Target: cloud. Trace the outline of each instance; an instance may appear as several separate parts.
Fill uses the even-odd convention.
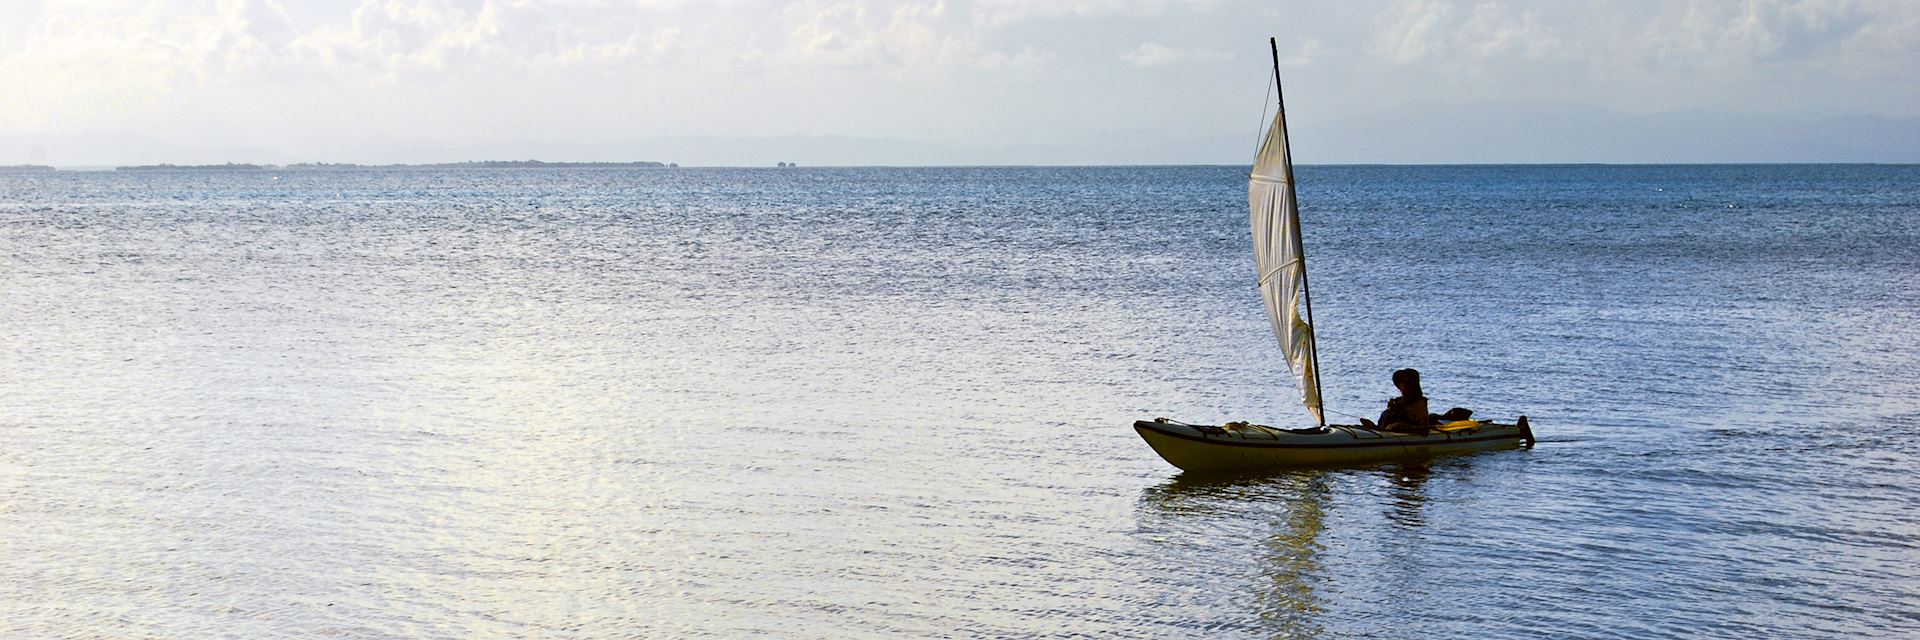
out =
[[[785,62],[843,68],[920,68],[936,66],[966,54],[978,46],[964,33],[942,27],[949,16],[943,3],[908,3],[892,6],[850,2],[801,2],[789,5],[784,13],[791,26],[787,34],[790,57],[781,57]]]
[[[1102,16],[1139,17],[1152,18],[1171,12],[1192,12],[1208,10],[1221,3],[1211,0],[979,0],[968,3],[972,19],[977,25],[995,28],[1031,21],[1073,19]]]
[[[1465,10],[1459,3],[1436,0],[1409,2],[1385,16],[1384,25],[1374,36],[1373,52],[1387,61],[1398,64],[1455,60],[1485,60],[1503,58],[1540,59],[1563,53],[1563,39],[1556,28],[1548,25],[1533,11],[1517,11],[1500,2],[1480,2]]]
[[[1824,63],[1840,56],[1865,62],[1873,57],[1914,62],[1920,49],[1920,12],[1914,4],[1810,0],[1797,2],[1689,3],[1668,5],[1645,24],[1633,42],[1637,60],[1646,64],[1675,65],[1707,69],[1722,69],[1764,64]]]
[[[1689,0],[1643,4],[1573,3],[1534,4],[1492,0],[1418,0],[1394,6],[1376,17],[1368,51],[1379,60],[1398,65],[1471,65],[1502,61],[1516,63],[1587,61],[1594,64],[1709,70],[1748,69],[1764,65],[1812,64],[1842,73],[1861,64],[1884,70],[1886,61],[1912,66],[1920,49],[1920,4],[1898,0]]]
[[[86,120],[98,115],[154,108],[178,89],[206,82],[221,75],[256,68],[262,59],[273,56],[271,40],[285,27],[284,17],[273,3],[242,0],[221,0],[197,12],[176,12],[161,4],[121,6],[116,3],[59,3],[42,6],[31,25],[14,36],[15,45],[0,51],[0,95],[9,96],[8,105],[0,106],[0,125],[45,125]]]
[[[391,82],[403,77],[416,77],[469,68],[523,70],[542,61],[592,58],[592,53],[620,52],[621,40],[595,42],[585,47],[543,27],[544,12],[536,4],[487,0],[471,12],[444,0],[361,0],[345,22],[321,22],[309,25],[287,43],[287,63],[304,71],[331,72],[343,77],[372,77]]]
[[[339,87],[478,81],[511,85],[519,78],[553,78],[555,73],[618,74],[656,77],[729,74],[743,69],[805,71],[818,69],[881,74],[892,79],[938,78],[947,72],[1032,71],[1055,58],[1036,42],[993,46],[971,13],[939,1],[797,0],[778,5],[680,2],[568,3],[521,0],[361,0],[352,6],[284,4],[278,0],[158,0],[133,6],[104,2],[67,2],[0,9],[0,93],[10,98],[0,105],[0,128],[45,128],[155,112],[175,96],[209,87],[313,82]]]
[[[1119,54],[1118,58],[1138,68],[1155,68],[1172,66],[1184,63],[1225,60],[1233,57],[1230,53],[1197,48],[1177,48],[1154,42],[1145,42],[1132,50]]]
[[[776,49],[760,61],[783,67],[865,70],[884,74],[891,79],[937,79],[947,73],[966,71],[1031,71],[1052,61],[1055,56],[1047,49],[1024,43],[1015,47],[992,47],[987,41],[987,31],[970,15],[945,2],[824,1],[803,0],[787,4],[782,12],[783,30],[773,41]]]
[[[322,147],[340,138],[464,140],[481,136],[579,141],[613,135],[764,135],[819,134],[936,139],[1074,140],[1117,129],[1220,134],[1266,74],[1265,37],[1280,35],[1282,61],[1300,113],[1383,109],[1411,101],[1458,103],[1484,99],[1560,100],[1640,113],[1697,110],[1912,117],[1920,110],[1920,3],[1904,0],[1573,1],[1535,4],[1516,0],[1364,0],[1354,3],[1275,3],[1268,0],[777,0],[733,3],[684,0],[356,0],[350,4],[285,0],[64,0],[60,2],[0,2],[0,135],[113,128],[173,143],[206,138],[230,145]],[[1145,69],[1151,82],[1115,82]],[[1175,91],[1189,100],[1156,100]]]

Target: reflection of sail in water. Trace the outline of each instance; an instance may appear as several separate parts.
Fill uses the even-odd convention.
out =
[[[1325,546],[1320,542],[1330,492],[1324,471],[1308,470],[1264,477],[1210,480],[1181,477],[1144,491],[1140,502],[1142,537],[1156,544],[1155,554],[1177,561],[1187,572],[1204,571],[1213,576],[1246,575],[1244,566],[1215,567],[1207,572],[1209,563],[1255,561],[1258,580],[1251,585],[1235,586],[1230,599],[1241,600],[1250,591],[1257,606],[1249,626],[1277,638],[1307,638],[1321,635],[1322,600],[1315,589],[1322,577],[1319,554]],[[1258,548],[1232,553],[1221,547],[1257,541]],[[1203,548],[1195,541],[1214,541]]]
[[[1299,487],[1299,499],[1292,504],[1280,526],[1266,541],[1270,552],[1261,568],[1268,581],[1261,590],[1262,618],[1275,625],[1276,637],[1292,638],[1315,637],[1322,632],[1317,620],[1321,609],[1312,585],[1320,578],[1317,554],[1323,547],[1319,540],[1324,528],[1323,520],[1328,491],[1325,476],[1315,474]]]

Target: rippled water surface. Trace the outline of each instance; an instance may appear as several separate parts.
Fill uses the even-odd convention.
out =
[[[1358,415],[1379,411],[1393,367],[1420,367],[1434,402],[1497,417],[1529,414],[1544,439],[1537,448],[1357,468],[1218,479],[1185,476],[1159,459],[1127,426],[1140,417],[1301,424],[1254,290],[1242,168],[535,170],[0,175],[0,635],[8,637],[609,637],[1090,636],[1113,637],[1915,637],[1920,618],[1920,166],[1694,166],[1682,167],[1306,167],[1299,177],[1331,408]]]

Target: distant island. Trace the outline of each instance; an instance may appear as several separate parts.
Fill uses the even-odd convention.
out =
[[[216,165],[177,165],[169,164],[126,166],[115,167],[115,171],[250,171],[270,169],[271,165],[225,163]]]
[[[0,167],[0,172],[48,172],[56,170],[53,166],[37,165],[4,165]]]
[[[677,167],[678,164],[647,161],[627,162],[548,162],[536,160],[522,160],[520,161],[472,161],[452,163],[373,165],[310,163],[287,165],[283,168],[289,170],[321,170],[375,168],[484,169],[519,168],[662,168]]]
[[[474,161],[450,163],[366,165],[349,163],[301,163],[285,165],[269,165],[232,163],[205,165],[185,165],[165,164],[114,167],[116,171],[325,171],[371,169],[507,169],[530,168],[677,168],[678,164],[646,161],[636,162],[547,162],[536,160],[515,161]]]

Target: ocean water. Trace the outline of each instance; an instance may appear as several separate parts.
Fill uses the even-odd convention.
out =
[[[1358,166],[1301,168],[1299,191],[1330,408],[1370,416],[1392,395],[1391,369],[1419,367],[1436,408],[1465,405],[1484,417],[1531,416],[1538,447],[1354,468],[1218,478],[1187,476],[1160,460],[1128,426],[1143,417],[1304,425],[1254,292],[1242,167],[564,170],[0,174],[0,637],[476,638],[517,637],[1895,638],[1920,634],[1920,166]]]

